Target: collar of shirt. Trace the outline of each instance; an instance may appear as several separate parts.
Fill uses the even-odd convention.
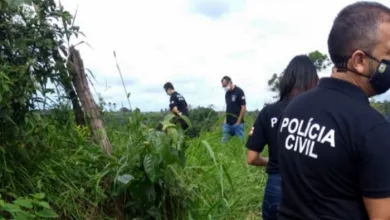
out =
[[[341,92],[354,99],[356,99],[362,102],[369,104],[369,100],[368,98],[360,88],[353,84],[344,80],[339,79],[335,78],[327,77],[320,79],[320,81],[318,87],[323,88],[334,90]]]

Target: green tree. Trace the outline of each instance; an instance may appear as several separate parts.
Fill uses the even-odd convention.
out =
[[[69,84],[71,88],[71,79],[67,67],[67,60],[66,56],[69,39],[73,36],[77,36],[79,28],[73,25],[73,17],[69,12],[65,11],[63,7],[57,5],[55,0],[9,1],[0,0],[0,42],[1,47],[0,54],[0,107],[1,111],[0,122],[0,142],[9,144],[14,140],[20,140],[27,139],[23,127],[27,121],[32,121],[30,111],[38,108],[38,104],[45,106],[47,101],[47,94],[52,94],[56,92],[55,90],[68,92]],[[48,82],[52,82],[56,88],[47,88]],[[62,97],[68,97],[67,94],[57,94]],[[60,21],[60,25],[54,22],[51,22],[55,20]]]
[[[189,111],[189,119],[190,119],[192,123],[192,127],[187,131],[188,136],[193,137],[198,137],[202,130],[209,131],[211,131],[213,127],[218,119],[218,113],[213,109],[214,105],[210,105],[207,107],[201,107],[193,108],[193,109]]]
[[[373,99],[370,102],[371,106],[377,110],[377,111],[386,116],[389,114],[390,110],[390,101],[384,100],[386,101],[377,101]]]
[[[307,54],[310,59],[314,64],[318,72],[325,70],[331,65],[331,62],[327,55],[320,52],[321,51],[316,50],[312,52],[308,54]]]
[[[324,70],[331,65],[331,62],[327,55],[322,53],[317,50],[314,51],[307,54],[307,56],[311,59],[315,66],[318,72],[319,72]],[[283,72],[279,74],[275,73],[274,73],[268,81],[267,83],[269,88],[272,92],[278,92],[279,90],[279,85],[280,79],[283,73]]]

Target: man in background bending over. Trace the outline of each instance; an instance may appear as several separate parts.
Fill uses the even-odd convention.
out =
[[[169,105],[170,111],[174,114],[178,116],[177,121],[179,123],[183,130],[185,130],[188,128],[188,124],[179,116],[184,115],[188,117],[188,106],[184,97],[179,93],[175,91],[174,87],[171,82],[166,82],[163,87],[167,95],[170,96],[170,101]]]
[[[223,127],[223,133],[222,142],[225,143],[229,140],[231,136],[236,136],[242,140],[244,136],[244,116],[246,109],[246,103],[244,91],[238,86],[233,84],[232,79],[228,76],[224,76],[221,81],[223,87],[226,92],[225,96],[226,108],[226,116]]]

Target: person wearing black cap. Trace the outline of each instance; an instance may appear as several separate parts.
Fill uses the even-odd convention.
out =
[[[277,220],[277,209],[281,196],[281,177],[278,162],[278,155],[277,132],[278,119],[284,110],[290,102],[292,98],[304,92],[317,86],[318,80],[318,76],[316,68],[312,61],[305,55],[298,55],[292,59],[283,73],[280,79],[279,88],[279,100],[272,104],[266,106],[260,111],[254,124],[250,132],[246,145],[248,149],[247,156],[247,160],[248,164],[256,166],[267,166],[266,171],[268,175],[267,183],[264,190],[264,194],[261,211],[263,220]],[[268,145],[269,158],[264,158],[258,155],[264,150],[265,145]]]
[[[222,143],[228,142],[231,137],[235,136],[243,140],[245,128],[244,123],[244,117],[246,110],[246,103],[245,94],[243,90],[232,82],[232,79],[228,76],[224,76],[221,81],[222,87],[225,91],[226,112],[226,116],[223,127],[222,136]]]
[[[187,103],[185,99],[180,93],[176,92],[172,83],[170,82],[166,82],[163,87],[167,95],[170,96],[169,107],[170,111],[174,114],[178,116],[175,120],[179,123],[183,130],[185,130],[189,127],[187,123],[179,116],[184,115],[188,117],[188,107]]]
[[[385,117],[371,107],[368,98],[386,92],[390,87],[390,8],[375,2],[359,1],[344,8],[340,11],[334,21],[328,37],[328,48],[330,57],[334,65],[331,76],[320,79],[318,87],[304,93],[292,100],[279,120],[278,133],[279,163],[282,179],[282,197],[278,211],[278,220],[293,219],[336,219],[349,220],[374,219],[381,220],[390,219],[390,126]]]

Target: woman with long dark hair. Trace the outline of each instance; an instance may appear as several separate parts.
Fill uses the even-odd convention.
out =
[[[292,99],[298,95],[312,88],[316,87],[319,78],[315,67],[312,61],[305,55],[298,55],[292,59],[279,79],[279,99],[275,103],[265,106],[260,112],[250,132],[246,146],[248,148],[247,159],[248,164],[256,166],[266,166],[266,170],[268,177],[264,193],[264,197],[262,205],[262,216],[264,220],[272,220],[277,219],[277,207],[281,198],[281,176],[279,171],[278,160],[277,130],[278,120],[284,110]],[[267,144],[268,148],[269,157],[261,157],[260,154]]]

